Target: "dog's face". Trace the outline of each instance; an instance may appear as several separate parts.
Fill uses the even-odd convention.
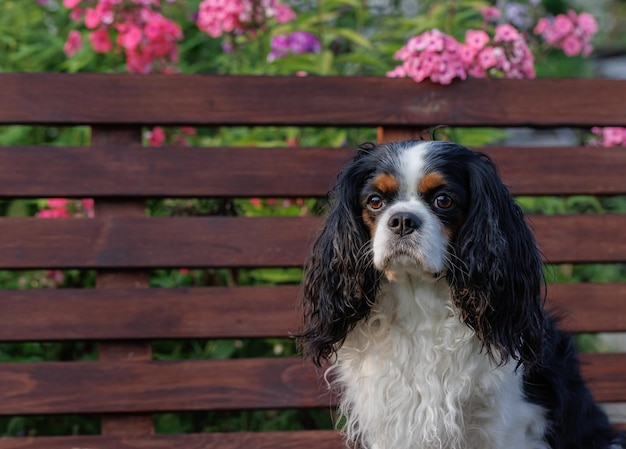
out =
[[[363,221],[369,229],[371,237],[372,257],[374,266],[392,280],[402,273],[437,275],[445,271],[454,256],[449,250],[451,241],[455,239],[467,215],[469,195],[467,175],[462,172],[449,172],[432,143],[423,142],[386,155],[365,182],[360,195]]]
[[[303,298],[305,325],[301,338],[303,349],[318,363],[334,354],[352,328],[368,314],[378,295],[381,279],[391,282],[405,282],[408,286],[421,282],[446,282],[452,301],[464,323],[473,329],[488,351],[503,361],[513,357],[528,364],[534,363],[541,341],[543,316],[541,295],[542,263],[532,234],[526,225],[523,215],[499,177],[494,163],[485,155],[453,143],[404,141],[381,145],[364,145],[340,174],[332,198],[332,207],[306,267]]]

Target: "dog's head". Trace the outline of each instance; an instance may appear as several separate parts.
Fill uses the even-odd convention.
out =
[[[487,351],[502,362],[512,358],[529,365],[535,361],[541,344],[543,315],[542,308],[542,262],[532,234],[525,223],[522,213],[499,178],[494,164],[487,156],[453,143],[439,142],[404,141],[382,145],[362,145],[351,163],[341,172],[332,196],[331,210],[306,267],[303,292],[304,326],[300,341],[305,353],[318,364],[332,356],[358,321],[366,317],[376,298],[380,282],[446,282],[463,322],[473,329]]]

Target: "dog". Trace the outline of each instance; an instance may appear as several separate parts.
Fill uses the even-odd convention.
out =
[[[331,209],[305,268],[302,298],[303,324],[298,341],[304,355],[320,366],[328,366],[327,374],[340,394],[339,410],[344,434],[350,446],[371,449],[616,449],[625,447],[626,437],[613,431],[606,415],[596,403],[582,378],[572,339],[557,329],[557,320],[544,311],[545,287],[541,254],[522,212],[499,177],[496,166],[488,156],[447,141],[404,141],[378,145],[365,143],[340,174],[331,195]]]

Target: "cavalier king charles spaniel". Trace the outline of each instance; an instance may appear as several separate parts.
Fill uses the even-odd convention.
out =
[[[363,144],[350,164],[341,172],[332,196],[331,209],[307,264],[303,286],[304,326],[298,338],[303,352],[318,365],[328,365],[328,376],[340,393],[339,409],[346,438],[352,446],[368,449],[615,449],[624,447],[626,438],[614,432],[604,412],[596,405],[579,372],[579,362],[571,339],[556,328],[555,321],[543,309],[543,261],[522,213],[499,178],[494,163],[485,155],[449,142],[404,141],[381,145]]]

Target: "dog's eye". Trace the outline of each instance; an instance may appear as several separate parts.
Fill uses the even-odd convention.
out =
[[[382,208],[384,204],[384,202],[383,198],[379,195],[371,195],[368,199],[367,206],[372,210],[378,210]]]
[[[453,204],[453,199],[449,196],[444,194],[440,194],[442,195],[437,196],[434,201],[435,206],[440,209],[449,209]]]

